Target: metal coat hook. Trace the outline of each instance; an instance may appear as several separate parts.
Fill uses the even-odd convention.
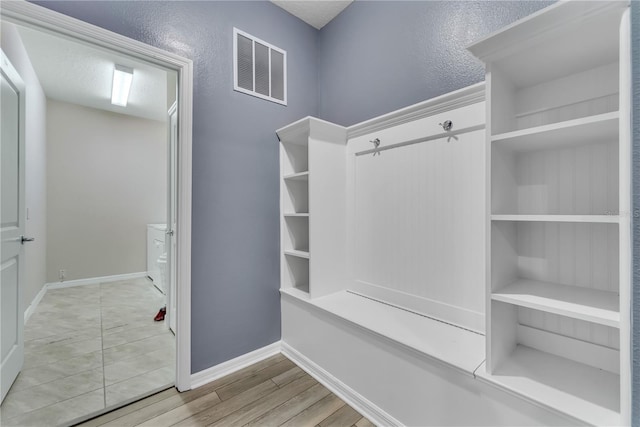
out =
[[[447,120],[442,123],[439,123],[440,126],[446,131],[450,131],[452,128],[453,124],[451,120]]]
[[[377,150],[380,145],[381,142],[379,138],[375,138],[375,139],[370,141],[374,146],[374,151],[373,156],[377,155],[376,154],[380,155],[380,152],[378,151]]]

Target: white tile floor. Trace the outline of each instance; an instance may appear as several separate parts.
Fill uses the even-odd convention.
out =
[[[131,399],[174,382],[175,338],[163,322],[154,322],[153,317],[164,302],[164,297],[147,278],[75,287],[48,291],[25,326],[25,360],[23,369],[0,407],[0,419],[2,426],[49,426],[66,424],[77,418]]]

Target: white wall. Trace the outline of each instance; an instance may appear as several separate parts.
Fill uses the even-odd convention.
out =
[[[146,223],[164,223],[166,215],[166,124],[61,102],[49,100],[47,112],[48,161],[47,282],[59,282],[59,269],[66,269],[66,280],[80,279],[146,271]]]
[[[45,94],[36,75],[16,28],[13,24],[2,22],[1,29],[1,43],[2,49],[22,78],[26,86],[26,127],[25,136],[26,154],[25,187],[26,205],[28,212],[25,232],[27,236],[35,237],[35,241],[25,245],[26,278],[23,293],[22,306],[25,311],[45,284],[46,280],[46,259],[47,237],[46,228],[47,206],[47,179],[46,172],[47,168],[46,159],[47,146],[46,133],[46,110],[47,106]]]

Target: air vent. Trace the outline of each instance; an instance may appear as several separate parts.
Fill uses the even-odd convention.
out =
[[[260,98],[281,104],[287,105],[286,64],[286,52],[283,50],[235,28],[233,32],[234,42],[234,90]]]

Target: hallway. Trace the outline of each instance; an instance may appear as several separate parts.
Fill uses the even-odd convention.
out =
[[[174,383],[175,338],[163,322],[153,322],[153,316],[164,303],[164,297],[146,277],[131,280],[50,290],[46,294],[25,326],[25,356],[24,367],[0,408],[2,426],[28,425],[59,425]]]

